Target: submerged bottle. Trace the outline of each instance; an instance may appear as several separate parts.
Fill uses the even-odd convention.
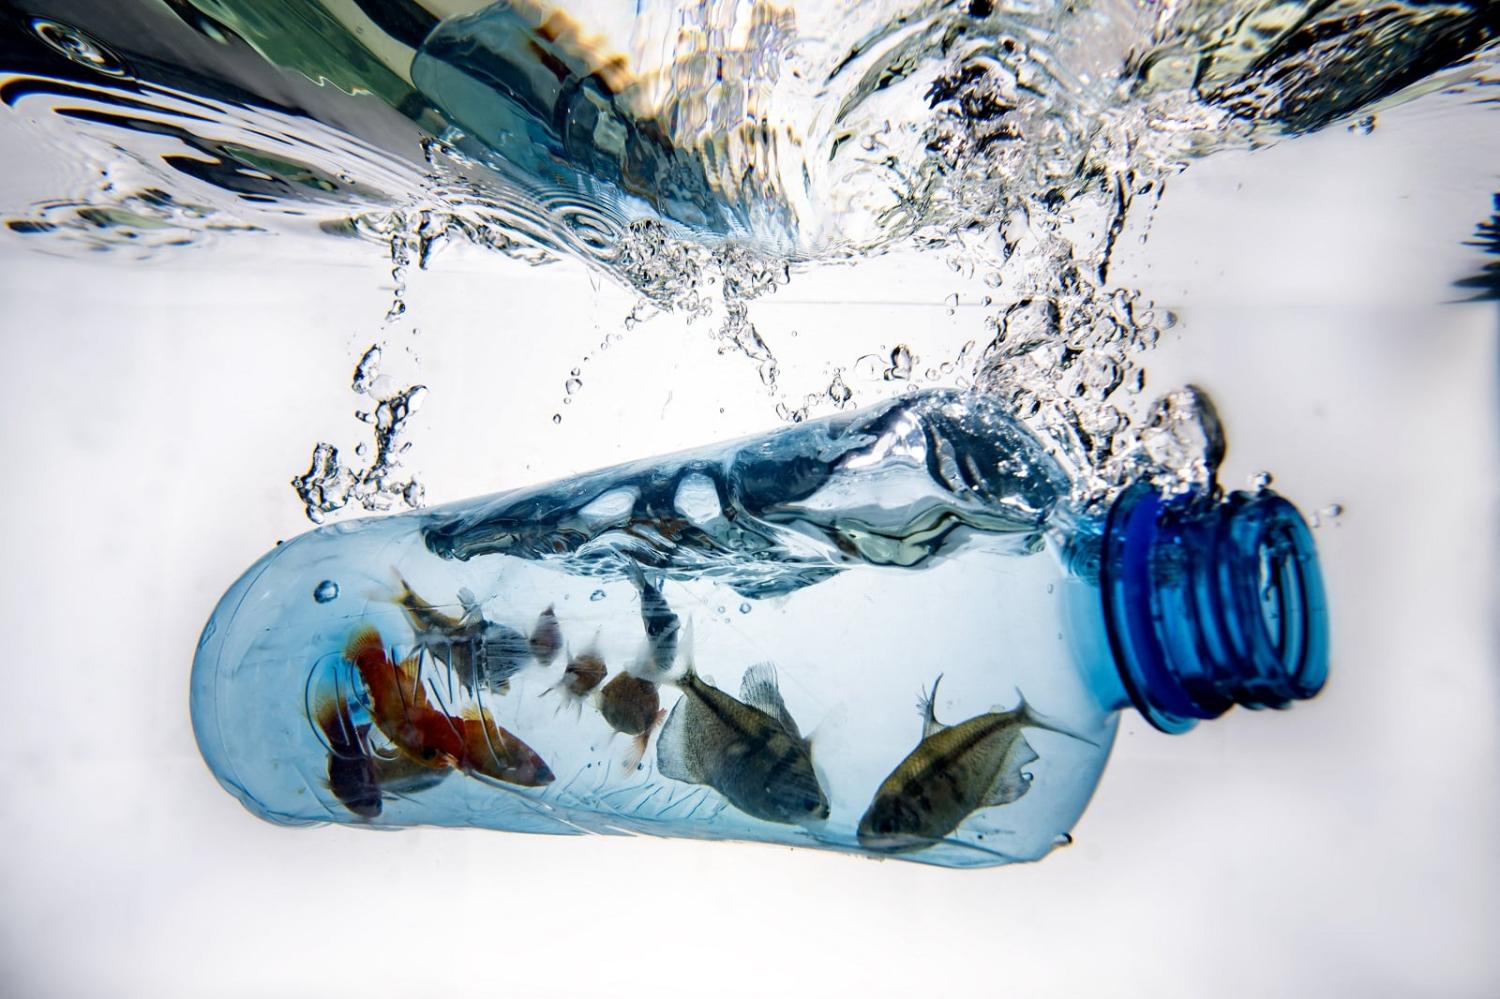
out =
[[[456,825],[539,832],[631,832],[816,846],[962,867],[1040,858],[1061,841],[1083,811],[1105,762],[1121,710],[1133,706],[1164,731],[1181,732],[1234,706],[1281,707],[1319,691],[1327,670],[1326,612],[1312,539],[1296,509],[1272,492],[1162,496],[1143,483],[1126,490],[1100,518],[1071,505],[1067,480],[1040,443],[984,395],[929,391],[755,438],[431,510],[324,527],[275,548],[228,590],[202,634],[192,676],[192,713],[199,745],[215,776],[253,812],[275,822]]]

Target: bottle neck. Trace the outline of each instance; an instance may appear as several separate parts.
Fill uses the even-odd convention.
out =
[[[1282,708],[1317,694],[1326,679],[1328,646],[1326,606],[1314,543],[1305,522],[1292,504],[1270,491],[1233,493],[1219,503],[1198,492],[1167,499],[1143,482],[1125,491],[1111,508],[1105,528],[1101,584],[1108,635],[1120,675],[1132,703],[1155,727],[1170,733],[1186,732],[1200,720],[1216,718],[1235,705]]]

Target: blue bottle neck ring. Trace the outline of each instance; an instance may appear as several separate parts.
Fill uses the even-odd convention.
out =
[[[1111,507],[1105,530],[1101,582],[1107,630],[1121,678],[1133,704],[1155,727],[1170,733],[1186,732],[1200,720],[1218,717],[1234,705],[1281,708],[1319,693],[1328,673],[1328,640],[1326,602],[1314,543],[1304,520],[1292,504],[1270,491],[1233,493],[1218,503],[1197,492],[1167,499],[1143,482],[1125,491]]]

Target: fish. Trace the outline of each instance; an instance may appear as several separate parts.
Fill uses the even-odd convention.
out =
[[[671,670],[676,659],[681,619],[670,608],[661,590],[662,578],[659,574],[654,581],[648,579],[637,562],[626,560],[626,569],[639,593],[641,616],[648,642],[650,667],[658,674],[665,674]]]
[[[519,632],[496,622],[482,621],[475,635],[464,637],[468,649],[457,657],[461,664],[467,656],[469,682],[463,685],[471,691],[481,685],[497,694],[503,695],[509,691],[511,679],[528,664],[529,641]],[[455,668],[461,683],[464,683],[464,670]]]
[[[458,728],[446,714],[432,707],[419,676],[420,659],[415,655],[397,664],[387,653],[378,630],[367,625],[355,630],[346,644],[344,657],[354,665],[369,693],[373,723],[399,752],[410,761],[436,769],[452,767],[464,751]]]
[[[367,750],[366,739],[370,724],[354,725],[347,704],[342,698],[327,697],[316,705],[314,720],[326,739],[329,750],[327,764],[327,786],[337,800],[355,815],[365,819],[377,818],[382,812],[382,798],[379,788],[379,777],[375,761]]]
[[[472,693],[481,686],[502,695],[509,691],[511,678],[527,664],[532,647],[526,638],[515,630],[484,618],[481,606],[468,589],[459,590],[457,596],[464,613],[458,617],[444,613],[414,592],[404,578],[397,573],[398,590],[392,601],[402,608],[414,633],[416,643],[449,668],[465,690]]]
[[[606,722],[616,731],[634,738],[631,751],[624,762],[624,769],[634,769],[643,758],[653,732],[666,716],[666,711],[660,708],[660,695],[656,684],[621,671],[600,691],[598,707]]]
[[[375,752],[371,758],[377,783],[383,798],[387,795],[402,796],[425,790],[440,783],[455,771],[451,769],[432,769],[413,762],[401,755],[388,756]]]
[[[1088,742],[1081,736],[1036,713],[1021,696],[1013,709],[992,711],[951,726],[940,723],[935,716],[935,701],[941,674],[918,705],[924,720],[921,740],[881,784],[857,827],[857,838],[863,848],[884,853],[901,853],[925,849],[941,841],[976,810],[1015,802],[1030,790],[1032,777],[1021,769],[1040,758],[1022,732],[1028,728],[1048,730]]]
[[[415,655],[397,665],[386,652],[377,629],[365,625],[351,636],[344,656],[355,665],[369,692],[374,723],[404,758],[434,769],[450,768],[520,786],[541,786],[552,782],[554,774],[541,758],[518,737],[496,724],[484,707],[468,707],[456,718],[431,706],[419,675],[420,659]]]
[[[563,703],[559,707],[571,702],[581,711],[584,700],[597,688],[607,675],[607,666],[598,653],[597,641],[586,651],[576,656],[569,653],[568,662],[561,679],[555,684],[542,692],[541,696],[546,696],[554,691],[562,691]]]
[[[488,711],[481,707],[467,707],[461,716],[464,753],[457,761],[458,768],[472,774],[479,774],[505,783],[531,787],[545,786],[554,782],[555,774],[535,751],[512,733],[495,723]]]
[[[529,639],[529,647],[532,654],[542,666],[549,666],[562,646],[562,632],[553,606],[549,605],[539,616]]]
[[[663,729],[657,745],[658,772],[672,779],[713,787],[741,812],[772,823],[805,824],[828,818],[830,805],[814,768],[810,741],[804,738],[782,699],[774,664],[760,662],[745,671],[738,700],[698,677],[690,659],[681,676],[670,682],[682,692]]]
[[[449,635],[464,629],[478,612],[478,604],[473,602],[473,594],[467,590],[460,591],[460,606],[464,608],[464,615],[455,617],[442,611],[417,594],[397,570],[395,574],[398,589],[391,601],[401,608],[419,639],[433,635]]]

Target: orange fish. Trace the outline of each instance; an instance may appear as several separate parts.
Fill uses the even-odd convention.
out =
[[[370,695],[372,717],[376,725],[397,750],[411,760],[433,768],[451,767],[465,753],[459,726],[450,717],[431,706],[418,674],[418,658],[412,657],[397,665],[387,654],[378,631],[371,625],[355,631],[346,645],[345,656],[357,669]]]
[[[432,707],[418,673],[419,659],[414,656],[397,665],[391,661],[375,628],[366,625],[352,636],[346,648],[346,657],[356,666],[370,693],[372,715],[377,726],[405,757],[434,768],[451,767],[521,786],[544,786],[555,778],[545,762],[519,738],[496,724],[485,708],[469,709],[458,719]]]
[[[465,772],[477,773],[502,782],[531,787],[544,786],[553,782],[554,775],[548,766],[526,743],[496,723],[486,709],[467,709],[461,719],[465,754],[456,763]]]

